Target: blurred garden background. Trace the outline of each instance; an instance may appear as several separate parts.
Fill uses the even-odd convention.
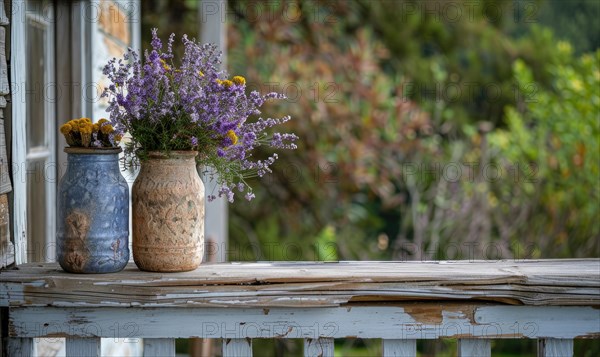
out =
[[[510,259],[600,257],[600,0],[480,0],[419,1],[323,0],[257,1],[229,0],[227,14],[228,70],[231,75],[245,75],[251,88],[284,92],[289,99],[266,108],[270,116],[293,115],[286,129],[300,136],[298,150],[281,153],[273,174],[252,183],[257,198],[249,203],[239,199],[229,206],[229,260],[351,260]],[[142,35],[147,49],[151,27],[158,27],[162,38],[172,32],[201,38],[198,0],[145,0],[142,6]],[[533,355],[533,342],[504,342],[504,356]],[[372,355],[374,346],[351,340],[341,355]],[[293,355],[294,346],[271,341],[261,355]],[[439,341],[419,348],[423,355],[444,355],[450,342]],[[591,356],[598,352],[598,343],[577,341],[575,355]]]

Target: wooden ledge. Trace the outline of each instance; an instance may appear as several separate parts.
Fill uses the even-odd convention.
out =
[[[182,273],[151,273],[139,271],[132,262],[121,272],[112,274],[82,275],[66,273],[55,263],[21,265],[15,270],[2,271],[0,275],[0,306],[21,307],[33,306],[146,307],[331,307],[355,305],[374,305],[424,301],[487,302],[516,305],[555,306],[600,306],[600,259],[563,259],[557,260],[454,261],[408,262],[273,262],[206,264],[194,271]]]

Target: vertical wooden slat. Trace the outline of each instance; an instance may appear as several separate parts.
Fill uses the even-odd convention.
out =
[[[458,344],[458,357],[491,357],[491,347],[490,340],[482,339],[459,339]]]
[[[416,340],[412,339],[405,340],[399,339],[383,339],[383,357],[417,357]]]
[[[304,339],[304,357],[334,357],[334,338],[320,338],[318,339]]]
[[[13,173],[13,209],[11,213],[13,221],[13,240],[15,248],[15,264],[19,265],[27,262],[27,213],[26,209],[27,201],[27,187],[24,179],[25,175],[26,149],[26,97],[24,87],[17,91],[13,89],[12,100],[12,133],[6,133],[12,137],[12,160]],[[11,10],[11,45],[10,52],[12,64],[22,64],[27,57],[25,44],[26,20],[24,2],[21,2]],[[10,74],[11,82],[20,85],[26,83],[26,65],[12,65]]]
[[[549,338],[547,339],[542,339],[538,340],[538,357],[568,357],[573,356],[574,351],[573,348],[573,339],[559,339]]]
[[[5,43],[6,33],[4,27],[0,27],[1,31],[0,37],[1,41],[0,60],[0,95],[5,95],[9,94],[10,90],[8,79],[8,71],[7,60],[6,56]]]
[[[100,352],[101,342],[100,338],[74,338],[70,337],[66,339],[66,355],[70,357],[88,357],[101,356]]]
[[[3,1],[0,1],[0,25],[8,25],[9,23],[9,18],[7,17]]]
[[[223,357],[252,357],[252,340],[248,338],[236,339],[229,339],[225,338],[227,339],[223,339],[222,348],[222,353]]]
[[[143,357],[171,357],[175,356],[175,339],[171,338],[145,338],[143,341]]]
[[[9,337],[8,340],[8,356],[21,357],[28,357],[33,356],[33,338],[17,338]]]
[[[6,193],[12,190],[12,186],[8,169],[9,162],[6,150],[6,141],[4,123],[4,109],[7,105],[7,102],[3,95],[8,93],[3,93],[0,97],[0,194]],[[6,53],[6,29],[0,25],[0,87],[8,86],[7,92],[9,92],[10,88],[8,82],[8,71]],[[4,13],[4,9],[0,7],[0,24],[2,20],[2,16]]]

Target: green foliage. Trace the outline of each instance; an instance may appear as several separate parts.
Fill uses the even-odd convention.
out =
[[[361,1],[370,25],[392,54],[386,61],[389,67],[404,74],[410,86],[407,96],[421,104],[432,114],[435,123],[440,125],[442,135],[460,136],[463,124],[486,120],[502,127],[504,106],[514,102],[512,84],[511,63],[515,58],[527,56],[529,61],[539,63],[548,59],[541,53],[530,56],[527,52],[533,42],[540,42],[534,46],[539,49],[552,43],[546,38],[534,35],[518,42],[511,39],[510,34],[515,25],[516,1],[477,1],[464,0],[452,2],[451,6],[440,0],[422,2],[409,0],[384,2]]]
[[[595,0],[546,0],[531,8],[531,17],[540,25],[551,28],[559,39],[567,41],[572,44],[576,54],[581,54],[594,51],[600,47],[600,21],[596,21],[600,15],[600,2]]]
[[[577,58],[571,57],[569,43],[558,42],[557,51],[565,53],[566,60],[564,65],[549,66],[553,85],[551,89],[543,89],[534,79],[531,71],[521,60],[514,63],[515,78],[519,89],[535,88],[535,93],[523,99],[522,111],[510,106],[507,111],[508,126],[506,130],[498,130],[490,136],[491,145],[498,150],[496,154],[502,161],[521,164],[532,163],[535,173],[531,180],[525,180],[501,193],[501,201],[520,199],[522,205],[529,205],[535,213],[530,216],[527,235],[534,240],[546,256],[564,257],[581,256],[597,253],[599,248],[600,228],[596,222],[600,214],[600,190],[599,186],[600,166],[600,124],[599,120],[600,108],[600,51]]]
[[[378,215],[382,208],[397,206],[403,199],[391,179],[400,172],[400,155],[418,149],[420,138],[430,130],[429,119],[413,102],[404,99],[399,89],[401,78],[383,75],[379,62],[388,54],[368,29],[358,29],[353,37],[345,36],[345,23],[340,21],[329,23],[315,21],[302,26],[275,15],[276,20],[267,27],[259,23],[240,21],[231,30],[230,64],[235,72],[244,70],[247,74],[249,86],[261,87],[268,83],[287,92],[290,99],[276,110],[290,113],[294,119],[288,123],[302,139],[297,154],[282,153],[279,167],[275,166],[273,175],[261,182],[262,192],[256,199],[260,202],[253,206],[235,204],[231,218],[233,225],[243,225],[242,221],[249,222],[254,233],[259,237],[260,222],[275,216],[280,229],[277,238],[284,246],[300,241],[303,248],[303,259],[324,259],[323,247],[328,259],[359,257],[370,259],[381,254],[377,244],[366,243],[364,234],[377,237],[386,223]],[[338,8],[337,16],[352,17],[352,4]],[[323,243],[328,231],[343,239],[327,239],[324,248]],[[316,10],[307,6],[318,6],[309,2],[302,9],[312,15]],[[277,202],[277,210],[268,202]],[[311,37],[313,42],[304,40]]]
[[[254,207],[239,204],[232,207],[231,224],[244,225],[258,236],[269,233],[260,221],[279,226],[276,239],[284,246],[301,242],[305,259],[322,259],[315,251],[325,232],[334,232],[335,255],[341,259],[423,259],[522,258],[595,255],[598,226],[593,224],[593,199],[584,204],[580,197],[597,198],[585,193],[598,173],[584,169],[563,182],[554,171],[538,171],[530,164],[546,154],[539,147],[542,135],[569,136],[572,143],[586,138],[581,124],[558,124],[587,110],[588,119],[594,115],[593,98],[583,100],[567,88],[558,87],[557,70],[581,77],[568,42],[557,42],[551,30],[532,23],[518,38],[511,36],[522,23],[514,23],[514,2],[484,2],[460,23],[433,11],[407,11],[409,5],[420,4],[409,0],[396,2],[297,2],[305,14],[326,14],[317,21],[290,21],[284,15],[285,7],[271,2],[270,23],[266,25],[266,17],[250,20],[239,10],[230,29],[230,66],[238,72],[249,72],[249,81],[258,87],[268,84],[295,90],[280,111],[292,113],[291,129],[304,139],[299,151],[285,157],[270,180],[259,183],[264,190],[256,195],[262,203]],[[560,111],[547,103],[538,105],[537,114],[524,114],[533,100],[540,100],[543,93],[551,95],[555,103],[563,103],[564,96],[572,101],[573,107],[562,106]],[[491,21],[487,8],[499,5],[506,18]],[[556,126],[536,126],[536,116],[544,116]],[[578,192],[569,198],[566,189],[569,185],[578,187]],[[586,142],[587,160],[592,160],[592,142]],[[535,14],[520,8],[523,22]],[[456,179],[448,180],[456,166],[460,170]],[[567,161],[571,151],[556,156]],[[529,143],[520,148],[507,142]],[[277,202],[277,211],[271,210],[269,202]],[[233,241],[247,239],[232,233]],[[241,2],[231,2],[232,8],[239,9]],[[582,210],[581,224],[573,225]]]

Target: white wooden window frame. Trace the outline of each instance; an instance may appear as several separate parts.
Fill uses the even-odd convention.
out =
[[[26,12],[22,1],[12,0],[11,38],[11,55],[10,59],[11,67],[10,79],[13,85],[12,92],[12,151],[13,183],[14,210],[12,215],[14,228],[15,263],[19,265],[27,262],[27,187],[22,170],[26,161],[26,98],[25,91],[15,87],[26,82],[26,69],[24,65],[15,65],[24,63],[26,56]]]
[[[44,261],[54,261],[55,257],[56,201],[57,174],[58,170],[56,158],[56,120],[55,116],[56,110],[56,90],[47,97],[49,91],[57,86],[55,75],[55,54],[54,5],[50,2],[50,6],[44,5],[44,11],[48,10],[44,17],[34,14],[26,13],[27,22],[44,29],[44,36],[46,69],[44,75],[44,82],[47,86],[43,86],[41,95],[45,97],[44,104],[44,136],[45,140],[44,145],[27,149],[26,158],[27,163],[34,161],[42,162],[42,168],[36,166],[36,170],[43,169],[42,173],[36,171],[36,175],[42,174],[45,184],[45,208],[46,222],[44,242],[36,242],[36,244],[42,243],[42,246],[29,247],[28,251],[40,249]],[[40,208],[34,207],[25,207],[29,210]],[[28,222],[28,224],[35,224],[35,222]],[[24,179],[27,180],[28,174]]]
[[[13,19],[11,33],[11,76],[14,87],[12,93],[12,155],[14,198],[14,207],[13,216],[15,244],[15,264],[21,264],[28,261],[28,253],[33,249],[41,249],[44,261],[54,261],[55,251],[55,208],[58,165],[56,159],[55,97],[45,97],[44,102],[45,125],[44,130],[45,141],[43,146],[27,149],[27,96],[25,85],[27,78],[27,27],[30,22],[45,29],[45,36],[44,40],[46,49],[45,56],[47,69],[44,74],[44,82],[56,87],[54,64],[54,7],[50,5],[49,13],[42,17],[32,13],[28,13],[26,7],[27,1],[14,0],[12,6]],[[27,215],[28,209],[27,196],[28,164],[34,161],[42,162],[42,167],[36,167],[36,171],[40,169],[44,172],[35,172],[36,176],[41,174],[45,183],[45,212],[46,216],[45,239],[41,246],[28,247],[28,226]],[[43,86],[41,95],[45,96],[49,87]]]

